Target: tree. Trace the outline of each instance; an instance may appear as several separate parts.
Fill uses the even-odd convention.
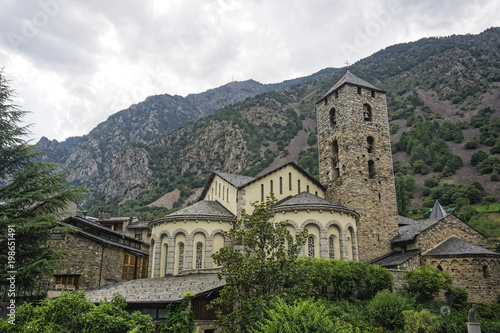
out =
[[[103,301],[98,306],[86,299],[85,295],[82,291],[78,291],[73,294],[65,293],[56,299],[45,299],[41,306],[35,306],[31,303],[26,303],[16,308],[14,325],[0,319],[0,331],[7,332],[33,333],[38,332],[71,332],[94,333],[117,333],[121,332],[136,333],[146,333],[156,330],[150,315],[144,315],[138,311],[131,313],[125,310],[127,304],[122,296],[115,294],[110,302]]]
[[[294,240],[287,229],[285,222],[275,222],[272,206],[276,201],[273,196],[267,198],[266,202],[252,204],[254,209],[251,215],[243,211],[240,219],[236,221],[233,229],[223,234],[231,241],[233,246],[223,248],[213,255],[214,262],[222,267],[221,271],[226,281],[226,285],[220,293],[220,297],[211,302],[210,307],[215,309],[218,317],[217,322],[229,332],[244,332],[249,330],[264,314],[265,309],[269,307],[274,299],[284,293],[286,285],[293,273],[296,258],[307,237],[307,229],[298,234]]]
[[[44,275],[56,270],[65,257],[64,253],[46,245],[69,203],[77,200],[83,195],[83,189],[73,189],[66,181],[67,173],[58,173],[59,169],[56,165],[39,161],[40,152],[34,147],[25,141],[24,137],[28,134],[28,127],[17,125],[26,113],[11,103],[12,92],[9,88],[2,72],[0,72],[0,227],[0,266],[3,270],[0,274],[1,283],[8,283],[7,277],[13,274],[8,272],[15,271],[15,284],[17,288],[30,288]]]
[[[194,316],[192,310],[188,308],[190,301],[195,295],[191,292],[187,292],[184,296],[183,301],[179,304],[167,304],[167,323],[160,325],[160,333],[189,333],[194,332],[195,328]]]

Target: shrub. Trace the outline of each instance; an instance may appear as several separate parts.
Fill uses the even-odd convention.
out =
[[[465,143],[465,148],[468,149],[477,149],[478,147],[478,143],[476,139],[477,138],[474,138]]]
[[[256,333],[260,332],[271,333],[284,333],[307,332],[330,333],[330,332],[347,333],[354,332],[353,326],[348,323],[335,322],[328,312],[327,308],[323,305],[311,299],[295,302],[291,305],[286,304],[282,299],[278,299],[272,305],[272,309],[267,310],[267,316],[255,324],[256,329],[252,329],[251,332]]]
[[[452,306],[457,309],[461,309],[467,305],[468,295],[468,291],[462,288],[458,287],[451,286],[445,293],[446,301]]]
[[[367,305],[367,311],[374,324],[392,330],[400,329],[404,327],[404,320],[403,311],[412,309],[412,302],[406,297],[387,291],[380,291],[375,296]]]
[[[432,314],[427,310],[425,309],[419,312],[413,310],[409,310],[403,311],[404,321],[404,333],[418,333],[418,328],[423,328],[426,333],[437,333],[441,326],[441,322],[439,317]]]
[[[451,278],[445,273],[437,269],[425,266],[423,266],[418,269],[406,272],[404,277],[405,277],[406,282],[403,287],[409,294],[416,296],[418,302],[423,302],[432,300],[437,293],[442,289],[448,289],[451,285]]]
[[[493,181],[499,181],[500,179],[500,178],[499,174],[497,170],[495,170],[491,173],[490,180]]]

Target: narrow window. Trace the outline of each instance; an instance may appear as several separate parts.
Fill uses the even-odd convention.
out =
[[[280,194],[283,194],[283,184],[282,177],[280,177],[279,180],[279,188]]]
[[[367,147],[367,151],[368,153],[372,153],[373,152],[374,138],[372,136],[368,136],[370,137],[367,137],[367,142],[368,146]]]
[[[219,186],[218,192],[219,190],[219,198],[221,195],[221,185],[219,182],[218,186]]]
[[[375,169],[373,160],[369,160],[368,163],[368,173],[369,179],[373,179],[375,176]]]
[[[229,202],[229,188],[227,188],[226,201]]]
[[[309,185],[306,186],[306,190],[309,194]]]
[[[211,197],[213,201],[214,198],[214,189],[212,186],[211,191]]]
[[[293,174],[289,173],[289,189],[291,192],[292,188],[292,175]]]
[[[261,184],[261,202],[264,202],[264,184]]]
[[[338,178],[340,174],[339,154],[338,149],[338,145],[337,140],[334,140],[332,144],[332,156],[333,154],[332,161],[332,168],[334,179]]]
[[[336,112],[335,108],[332,108],[330,111],[330,121],[332,126],[336,125]]]
[[[215,195],[217,195],[217,181],[215,181]]]
[[[483,277],[486,278],[490,277],[490,274],[488,266],[484,265],[483,265],[482,269],[483,273]]]
[[[297,183],[298,187],[298,193],[302,192],[301,191],[300,184],[300,178],[297,182],[299,183]]]
[[[318,196],[318,192],[316,191],[315,190],[315,195]]]
[[[324,102],[325,105],[327,105],[328,101],[328,97],[325,97]]]
[[[202,251],[203,247],[202,243],[198,242],[196,246],[196,269],[201,269],[202,267],[202,257],[203,259]]]
[[[360,96],[361,94],[361,89],[359,86],[357,89],[357,92]]]
[[[222,194],[222,198],[224,201],[225,195],[225,185],[223,187]]]
[[[371,90],[371,97],[375,97],[375,91],[373,90]]]
[[[363,115],[364,121],[372,121],[372,111],[370,105],[366,104],[364,104],[363,107]]]
[[[180,242],[182,243],[179,243],[179,247],[178,262],[178,273],[181,273],[183,269],[184,263],[184,243]]]
[[[338,98],[338,91],[335,91],[335,98]]]
[[[330,236],[329,239],[329,257],[330,259],[334,259],[335,258],[334,247],[334,240],[333,236]]]
[[[270,192],[273,193],[273,180],[270,180]]]
[[[315,254],[315,249],[314,238],[313,236],[309,236],[308,241],[308,255],[310,258],[314,258]]]

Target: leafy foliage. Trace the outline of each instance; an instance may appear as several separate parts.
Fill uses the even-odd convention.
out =
[[[374,324],[392,330],[403,329],[405,322],[403,312],[406,310],[411,310],[413,306],[411,301],[407,298],[401,295],[395,294],[389,291],[379,291],[367,305],[367,311]]]
[[[102,302],[97,306],[86,300],[84,292],[78,291],[73,294],[66,293],[55,299],[47,299],[38,307],[30,303],[26,303],[16,308],[15,326],[0,319],[0,331],[5,332],[35,333],[40,332],[71,332],[94,333],[145,333],[154,331],[155,327],[150,316],[144,315],[137,311],[131,314],[125,310],[126,302],[122,296],[115,294],[110,302]]]
[[[432,333],[436,333],[440,330],[442,323],[441,319],[437,315],[433,315],[430,311],[423,309],[425,310],[420,311],[408,310],[403,311],[404,321],[404,333],[418,333],[420,328],[424,328],[424,332]]]
[[[448,289],[451,285],[451,278],[446,273],[434,268],[426,266],[423,266],[418,269],[405,272],[405,278],[406,282],[404,285],[404,290],[410,294],[415,295],[418,301],[423,302],[432,300],[439,290]]]
[[[190,309],[188,309],[189,303],[191,298],[194,297],[194,294],[188,292],[184,297],[183,301],[179,304],[167,304],[167,323],[160,325],[160,333],[192,333],[195,329],[194,315]]]
[[[293,271],[294,265],[300,249],[305,242],[307,230],[297,235],[294,241],[286,227],[286,223],[274,221],[274,212],[271,207],[276,201],[275,197],[270,197],[263,203],[254,203],[252,215],[242,211],[241,217],[230,231],[224,232],[225,237],[232,241],[233,246],[223,248],[212,256],[216,264],[222,266],[222,272],[225,276],[226,285],[220,293],[220,297],[212,301],[210,305],[216,310],[218,322],[230,332],[248,331],[263,316],[265,308],[270,306],[273,300],[284,293],[285,285]]]

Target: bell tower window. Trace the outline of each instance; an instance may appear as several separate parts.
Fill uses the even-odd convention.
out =
[[[370,179],[374,179],[375,175],[375,169],[374,162],[373,160],[369,160],[368,163],[368,178]]]
[[[336,125],[336,112],[335,108],[332,108],[330,111],[330,122],[332,126]]]
[[[372,153],[373,151],[374,142],[374,138],[372,136],[368,136],[370,137],[367,137],[367,142],[368,146],[367,147],[367,151],[368,153]]]
[[[371,105],[365,104],[363,106],[363,117],[364,121],[372,121],[372,110],[370,106]]]
[[[334,178],[338,178],[340,176],[339,165],[339,157],[338,144],[337,140],[334,140],[332,144],[332,166]]]

